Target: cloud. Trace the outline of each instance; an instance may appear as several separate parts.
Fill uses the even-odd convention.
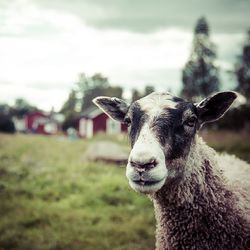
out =
[[[20,85],[12,84],[10,85],[2,85],[1,88],[0,99],[0,103],[5,103],[14,104],[14,100],[18,98],[22,98],[26,99],[30,103],[34,105],[36,105],[40,108],[49,111],[53,107],[54,107],[58,110],[59,110],[62,104],[66,99],[68,94],[68,90],[58,88],[56,89],[43,90],[34,88],[32,87],[27,87],[21,84]]]
[[[206,16],[211,24],[212,29],[216,32],[237,32],[245,30],[249,27],[249,23],[248,18],[250,6],[250,2],[246,0],[219,0],[221,1],[213,0],[208,1],[202,0],[195,0],[183,1],[179,0],[171,1],[160,0],[156,1],[144,0],[131,1],[123,0],[75,0],[73,5],[71,1],[63,0],[57,0],[53,1],[45,0],[34,0],[36,3],[45,8],[58,10],[71,13],[78,16],[88,24],[94,27],[102,29],[114,29],[138,32],[153,32],[171,27],[183,28],[188,30],[192,30],[194,24],[198,18],[202,15]]]
[[[78,18],[76,18],[70,13],[65,12],[61,13],[54,9],[47,9],[42,8],[38,5],[32,1],[26,0],[14,0],[5,3],[7,4],[0,4],[1,9],[0,10],[0,15],[1,19],[0,24],[0,36],[5,37],[38,37],[40,38],[44,36],[54,36],[59,34],[66,30],[70,27],[76,26],[78,22]]]
[[[212,8],[214,1],[207,3],[202,7],[198,1],[192,0],[190,5],[198,7],[191,11],[185,2],[177,8],[177,3],[171,3],[171,9],[167,8],[166,1],[159,1],[157,5],[147,1],[136,0],[132,5],[120,0],[100,1],[67,1],[29,0],[7,1],[0,0],[0,69],[0,101],[10,102],[19,97],[24,97],[30,102],[48,110],[53,106],[58,110],[76,81],[79,73],[84,72],[88,75],[100,72],[108,77],[113,85],[119,84],[123,86],[126,92],[130,89],[136,87],[140,89],[144,88],[145,84],[153,84],[159,90],[170,89],[177,94],[181,87],[181,70],[189,56],[192,40],[192,28],[197,15],[192,12],[201,12],[201,8]],[[239,53],[244,34],[236,30],[237,23],[234,33],[228,32],[212,32],[212,39],[218,46],[218,62],[223,71],[231,67]],[[225,15],[219,20],[226,20],[228,14],[235,4],[225,7]],[[246,6],[243,0],[243,4],[234,10],[236,18],[239,9]],[[226,21],[224,25],[230,27],[230,22]],[[218,3],[218,9],[221,9],[221,3]],[[158,15],[154,14],[158,11]]]

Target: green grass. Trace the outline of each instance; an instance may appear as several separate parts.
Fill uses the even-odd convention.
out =
[[[125,169],[103,163],[87,162],[84,158],[84,152],[90,143],[102,139],[114,140],[123,145],[128,141],[122,137],[116,138],[108,138],[102,135],[89,140],[70,141],[59,137],[48,137],[25,135],[17,135],[13,136],[0,134],[0,250],[14,249],[23,250],[88,250],[92,249],[97,250],[113,249],[122,250],[137,250],[154,249],[154,238],[155,222],[152,203],[144,196],[134,192],[129,187],[125,175]],[[222,140],[215,140],[219,135],[208,135],[207,141],[221,151],[227,150],[249,160],[250,142],[244,137],[232,139],[225,135],[225,145]],[[241,147],[237,147],[240,142]]]
[[[249,133],[242,131],[237,132],[227,131],[203,131],[201,134],[205,141],[218,152],[225,152],[236,155],[238,157],[250,163],[250,133],[248,132]]]
[[[154,249],[154,218],[152,204],[146,197],[135,193],[129,189],[125,175],[125,169],[110,165],[99,163],[85,162],[83,155],[89,142],[81,141],[69,141],[58,138],[34,136],[12,136],[0,135],[0,249],[40,250],[49,249],[125,249]]]

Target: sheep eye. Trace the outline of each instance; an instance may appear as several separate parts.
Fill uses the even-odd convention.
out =
[[[124,120],[124,123],[128,126],[132,125],[131,124],[131,119],[128,117],[127,116]]]
[[[196,118],[195,117],[191,117],[185,121],[184,124],[185,125],[190,127],[194,127],[196,120]]]

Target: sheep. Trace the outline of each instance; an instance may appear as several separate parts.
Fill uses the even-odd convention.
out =
[[[247,163],[232,156],[218,154],[204,142],[197,133],[203,124],[215,121],[222,117],[237,97],[236,92],[227,91],[214,94],[195,104],[184,100],[169,93],[158,93],[154,92],[147,96],[136,101],[130,105],[121,99],[108,97],[97,97],[92,101],[112,118],[128,125],[131,150],[126,169],[126,174],[130,185],[135,191],[146,194],[152,201],[154,205],[156,221],[156,249],[162,250],[193,249],[211,250],[224,249],[228,250],[245,249],[250,249],[250,198],[249,194],[250,182],[250,167]]]

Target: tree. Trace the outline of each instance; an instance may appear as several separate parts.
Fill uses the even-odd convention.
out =
[[[35,106],[31,105],[29,102],[22,98],[17,98],[15,101],[15,103],[10,109],[9,113],[11,116],[15,116],[19,118],[20,118],[24,117],[27,113],[32,112],[38,110]]]
[[[195,100],[199,97],[204,97],[210,94],[219,90],[219,86],[218,67],[215,66],[216,53],[215,49],[215,45],[210,41],[209,36],[209,27],[206,19],[203,17],[198,20],[198,21],[195,27],[194,32],[194,36],[193,45],[190,57],[184,68],[182,72],[182,77],[183,85],[182,96],[186,98],[191,100]]]
[[[78,124],[78,120],[79,114],[87,109],[93,105],[92,101],[95,97],[100,96],[115,96],[121,98],[123,91],[121,87],[115,86],[110,86],[108,79],[102,75],[98,73],[88,78],[84,73],[81,73],[77,82],[74,87],[71,91],[68,98],[62,107],[60,112],[64,114],[65,118],[62,127],[64,131],[71,127],[77,128]]]
[[[145,87],[144,94],[146,96],[155,91],[154,87],[150,85],[148,85]]]
[[[133,102],[141,98],[142,96],[140,93],[137,89],[132,89],[132,96],[131,101]]]
[[[2,115],[6,115],[10,113],[10,106],[7,104],[0,104],[0,114]]]
[[[86,77],[86,75],[85,74],[81,74],[77,83],[77,92],[79,97],[79,101],[81,104],[81,110],[83,111],[93,105],[92,101],[95,97],[103,95],[104,96],[115,96],[121,99],[123,91],[121,87],[117,86],[110,86],[110,84],[107,77],[104,77],[102,74],[98,73],[90,77]]]
[[[15,126],[12,120],[10,115],[0,113],[0,132],[7,133],[15,133],[16,129],[15,130]]]
[[[71,90],[69,94],[68,98],[64,104],[63,105],[60,111],[64,116],[64,120],[62,124],[62,128],[65,132],[68,128],[72,127],[77,128],[77,124],[76,119],[78,113],[77,110],[77,104],[78,102],[77,97],[77,93],[75,90]]]
[[[70,94],[69,94],[68,98],[64,104],[63,105],[60,111],[61,113],[66,114],[69,112],[76,112],[77,106],[77,99],[76,92],[75,90],[71,90]]]
[[[239,58],[239,62],[236,64],[235,71],[238,83],[236,90],[245,95],[247,99],[250,99],[250,29],[249,29],[247,34],[247,38],[245,44],[243,45],[242,54]]]
[[[155,91],[154,87],[151,85],[146,85],[144,89],[144,91],[139,91],[136,89],[132,89],[132,94],[131,101],[133,102],[145,96],[146,96]]]

